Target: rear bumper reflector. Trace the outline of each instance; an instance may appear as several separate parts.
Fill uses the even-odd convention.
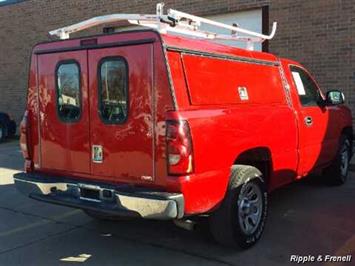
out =
[[[89,182],[76,181],[67,179],[45,176],[40,174],[24,173],[19,173],[14,175],[15,184],[18,190],[31,198],[42,201],[60,205],[83,209],[93,210],[110,215],[128,216],[139,217],[147,219],[156,219],[160,220],[177,219],[184,217],[184,199],[182,194],[176,193],[171,193],[141,189],[132,187]]]

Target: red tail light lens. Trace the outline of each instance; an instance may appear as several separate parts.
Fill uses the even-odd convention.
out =
[[[167,123],[167,130],[166,134],[167,144],[167,151],[168,171],[170,175],[180,175],[189,174],[193,172],[193,157],[192,144],[190,130],[189,126],[187,121],[182,120],[176,121],[169,120]]]
[[[20,125],[20,145],[22,152],[23,156],[26,160],[30,160],[30,153],[28,143],[29,126],[28,117],[28,111],[26,111]]]

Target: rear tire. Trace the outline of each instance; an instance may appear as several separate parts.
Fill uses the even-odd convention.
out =
[[[267,193],[265,184],[263,180],[261,172],[257,169],[253,167],[244,165],[235,165],[232,169],[229,186],[225,197],[222,204],[209,218],[210,229],[215,240],[224,245],[234,247],[248,248],[254,245],[260,239],[264,229],[267,215]]]
[[[324,175],[326,179],[328,184],[333,185],[341,185],[345,183],[347,179],[349,170],[351,155],[351,149],[352,149],[350,140],[349,139],[346,135],[342,135],[340,139],[340,142],[339,149],[335,158],[331,165],[323,171],[323,175]]]

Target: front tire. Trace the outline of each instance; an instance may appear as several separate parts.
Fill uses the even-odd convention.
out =
[[[329,167],[325,169],[323,173],[326,178],[328,183],[331,185],[341,185],[345,183],[347,179],[349,170],[351,155],[351,149],[352,149],[350,140],[347,136],[343,135],[340,139],[340,142],[339,149],[337,153],[336,157],[332,163]]]
[[[265,184],[260,171],[254,167],[243,165],[235,165],[232,169],[228,190],[221,206],[209,217],[210,229],[212,234],[217,241],[223,245],[235,247],[248,248],[252,246],[260,239],[263,232],[267,215],[267,193]]]

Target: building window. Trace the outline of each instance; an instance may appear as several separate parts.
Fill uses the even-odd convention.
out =
[[[26,1],[24,0],[0,0],[0,7],[3,6],[7,5],[14,4]]]
[[[67,122],[74,122],[80,119],[81,112],[81,108],[80,77],[80,66],[76,61],[72,60],[66,60],[59,63],[57,67],[56,74],[57,104],[58,114],[61,120]]]
[[[120,57],[109,58],[105,58],[100,62],[99,67],[99,106],[100,114],[101,118],[105,123],[116,124],[124,123],[127,119],[128,107],[128,68],[126,60]]]

